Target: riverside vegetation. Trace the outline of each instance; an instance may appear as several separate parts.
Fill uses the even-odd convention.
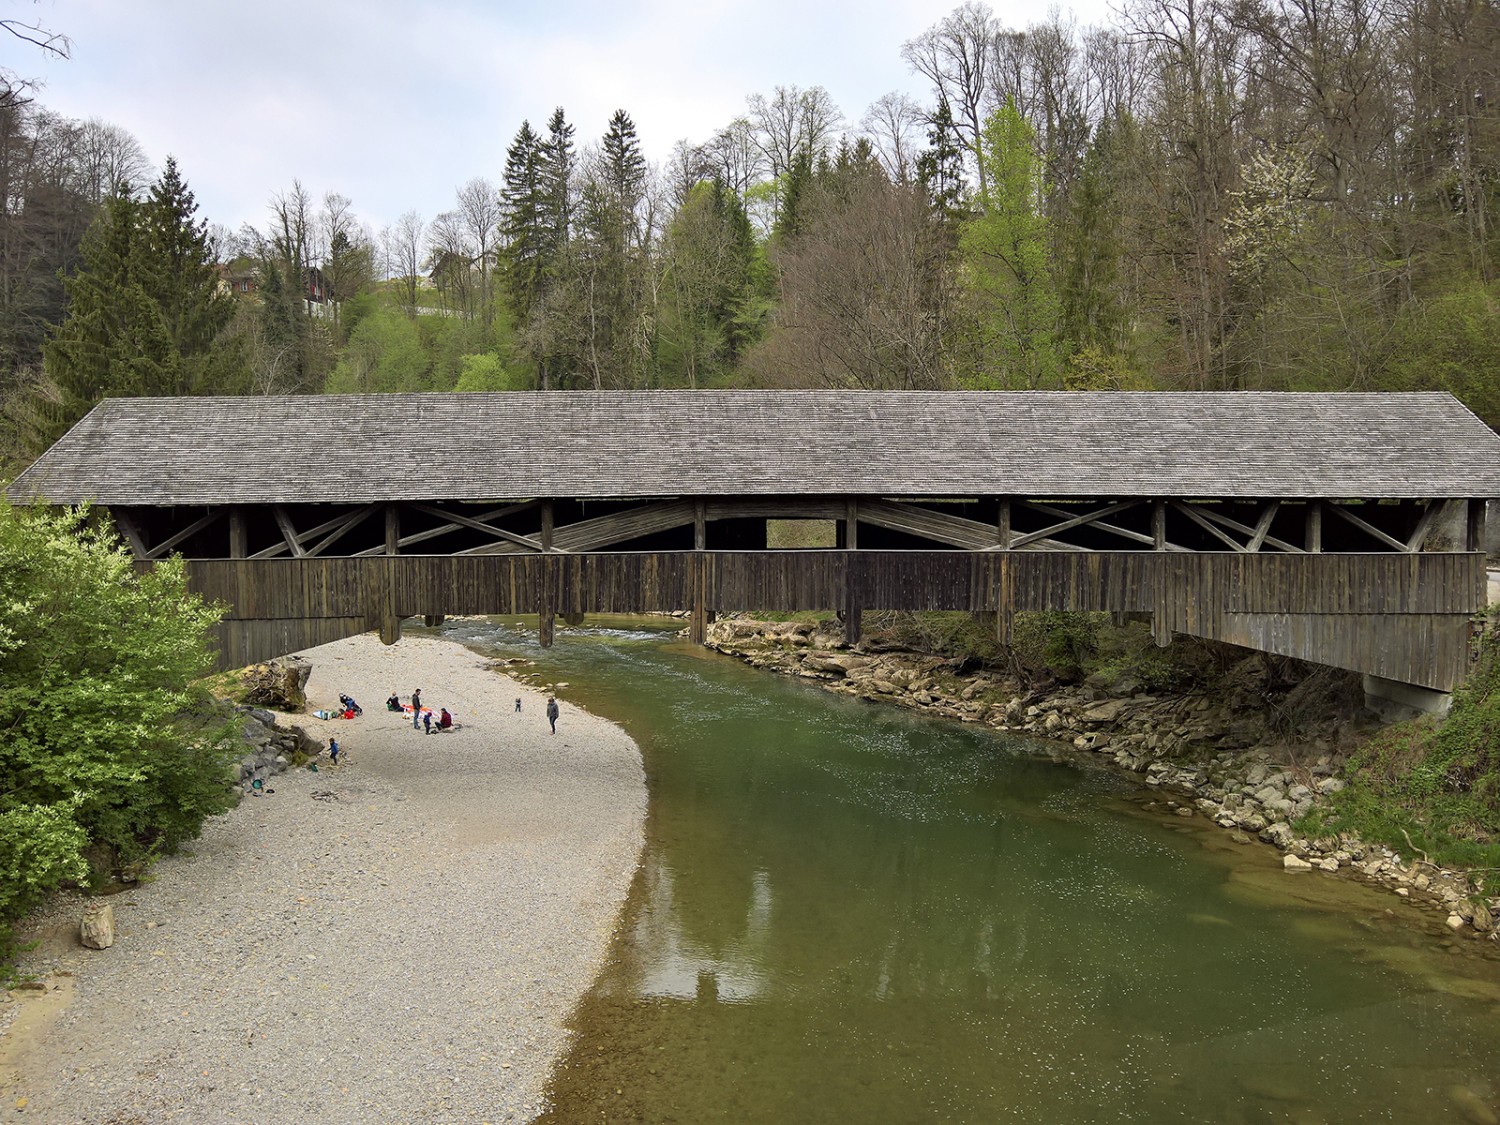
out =
[[[1351,872],[1439,910],[1450,930],[1496,938],[1500,903],[1500,768],[1493,735],[1500,717],[1500,644],[1486,634],[1474,671],[1443,722],[1428,716],[1387,726],[1364,706],[1359,678],[1352,673],[1187,638],[1159,650],[1141,625],[1112,626],[1106,614],[1018,614],[1012,646],[997,645],[988,621],[959,613],[867,614],[865,641],[851,650],[842,639],[842,627],[827,616],[800,615],[781,621],[733,615],[710,625],[709,645],[760,667],[819,681],[830,691],[1065,742],[1073,752],[1105,757],[1161,793],[1160,808],[1182,817],[1206,816],[1248,845],[1252,835],[1283,850],[1286,869]]]
[[[237,796],[224,782],[230,765],[243,753],[235,719],[213,700],[202,679],[213,664],[208,632],[219,611],[187,593],[181,560],[168,560],[140,572],[113,532],[86,511],[18,510],[0,501],[0,972],[10,956],[10,924],[63,884],[101,888],[115,878],[136,879],[152,859],[197,836],[206,817],[229,808]]]

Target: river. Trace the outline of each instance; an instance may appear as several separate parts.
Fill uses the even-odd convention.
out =
[[[608,623],[563,631],[549,651],[517,624],[452,621],[441,634],[495,654],[533,658],[544,681],[568,681],[563,697],[624,725],[642,748],[650,792],[647,845],[607,968],[575,1016],[573,1049],[553,1080],[551,1122],[1257,1122],[1491,1122],[1500,1099],[1500,967],[1493,943],[1434,936],[1433,925],[1396,896],[1321,873],[1287,875],[1271,847],[1234,845],[1223,831],[1143,809],[1150,795],[1130,779],[1087,764],[1051,760],[1023,739],[838,697],[682,643],[660,628]]]

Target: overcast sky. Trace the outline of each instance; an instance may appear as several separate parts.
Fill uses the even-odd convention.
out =
[[[43,79],[38,102],[69,117],[102,119],[131,131],[157,166],[173,154],[210,223],[263,225],[269,198],[298,180],[316,197],[333,190],[351,198],[357,215],[375,231],[413,208],[426,219],[453,206],[454,188],[476,175],[500,182],[506,150],[524,118],[540,129],[556,105],[564,108],[580,146],[601,136],[615,108],[631,113],[648,160],[662,161],[678,138],[701,141],[744,110],[746,96],[782,85],[824,86],[852,125],[873,101],[893,89],[928,102],[926,81],[908,72],[900,47],[955,8],[958,0],[418,0],[44,0],[7,5],[8,15],[37,20],[72,39],[72,59],[51,61],[23,43],[0,43],[0,61],[23,76]],[[1041,5],[1001,0],[992,9],[1006,25],[1022,27],[1045,14]],[[1077,0],[1068,6],[1082,23],[1107,22],[1106,0]]]

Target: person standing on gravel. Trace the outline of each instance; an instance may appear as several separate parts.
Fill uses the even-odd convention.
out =
[[[554,697],[549,696],[546,708],[546,716],[549,722],[552,734],[555,735],[556,731],[556,723],[560,714],[559,705]]]
[[[412,693],[413,729],[419,729],[422,706],[420,697],[421,693],[419,688]]]
[[[334,738],[330,738],[328,747],[331,761],[334,766],[338,766],[339,756],[342,751],[341,747]]]

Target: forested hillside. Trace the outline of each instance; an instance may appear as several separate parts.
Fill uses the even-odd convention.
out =
[[[496,136],[511,135],[500,183],[472,178],[456,189],[451,210],[370,230],[343,195],[313,198],[298,183],[273,193],[265,224],[233,232],[208,226],[172,165],[157,178],[129,135],[107,124],[61,120],[34,103],[0,107],[0,378],[9,449],[22,460],[101,395],[740,386],[902,388],[1450,389],[1494,425],[1500,413],[1500,8],[1491,0],[1135,0],[1113,26],[1083,29],[1056,18],[1021,29],[1004,27],[985,4],[967,2],[900,49],[930,91],[924,103],[891,93],[854,116],[817,85],[748,95],[744,114],[649,165],[625,108],[584,137],[562,107],[529,122],[496,123]]]

